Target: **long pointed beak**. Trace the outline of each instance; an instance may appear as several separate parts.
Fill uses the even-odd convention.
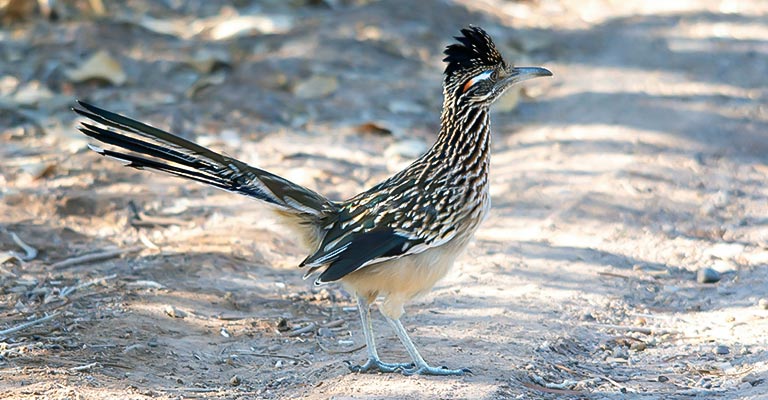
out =
[[[549,76],[553,76],[552,72],[545,68],[539,67],[513,67],[510,72],[510,75],[501,82],[506,86],[507,86],[521,82],[527,80],[539,77]]]

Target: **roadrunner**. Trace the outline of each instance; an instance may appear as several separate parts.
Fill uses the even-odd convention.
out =
[[[455,39],[459,42],[446,47],[441,125],[437,141],[428,151],[404,170],[346,201],[337,202],[271,173],[218,153],[165,131],[83,102],[74,111],[100,125],[83,122],[79,131],[101,142],[122,149],[117,151],[90,145],[99,154],[122,161],[126,166],[165,172],[261,200],[272,206],[278,218],[299,231],[311,253],[299,266],[306,269],[305,278],[315,276],[316,286],[337,281],[356,296],[367,348],[367,362],[350,368],[357,372],[373,371],[433,375],[462,375],[470,370],[430,366],[421,356],[400,321],[406,302],[429,291],[447,272],[469,241],[489,208],[488,179],[490,144],[489,106],[512,85],[531,78],[552,75],[547,69],[536,67],[513,67],[505,62],[487,33],[478,27],[469,26]],[[370,304],[381,296],[380,310],[410,355],[412,363],[384,363],[377,354],[370,314]]]

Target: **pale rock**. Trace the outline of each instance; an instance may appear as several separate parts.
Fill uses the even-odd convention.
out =
[[[337,90],[339,84],[337,78],[332,76],[326,76],[316,75],[298,83],[293,89],[294,94],[299,98],[304,99],[313,99],[327,96],[333,93]]]
[[[111,55],[107,51],[101,50],[96,53],[86,60],[76,68],[65,70],[65,74],[68,79],[74,82],[84,82],[92,79],[103,80],[118,86],[123,85],[127,80],[127,76],[119,62]]]

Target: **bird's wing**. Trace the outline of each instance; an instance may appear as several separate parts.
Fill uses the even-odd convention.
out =
[[[432,231],[428,234],[418,229],[420,225],[403,226],[402,221],[406,218],[399,212],[378,213],[368,208],[362,207],[355,210],[342,209],[339,220],[329,227],[317,251],[305,259],[300,266],[310,268],[305,278],[324,266],[328,266],[316,280],[316,285],[335,281],[361,268],[384,261],[420,253],[428,249],[442,245],[454,237],[457,232],[452,227],[436,232]]]
[[[328,266],[316,280],[316,284],[321,284],[338,280],[348,274],[368,265],[395,258],[401,257],[409,253],[408,249],[424,241],[417,238],[410,238],[390,229],[378,229],[359,234],[347,235],[329,247],[322,249],[309,257],[303,265],[312,267],[324,265]]]

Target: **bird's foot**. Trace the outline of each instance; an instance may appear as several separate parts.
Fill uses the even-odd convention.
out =
[[[348,365],[349,369],[353,372],[363,373],[376,370],[383,373],[389,373],[397,371],[404,371],[407,369],[415,367],[413,363],[385,363],[378,359],[370,358],[362,365]]]
[[[455,369],[449,369],[445,366],[439,367],[433,367],[426,364],[420,366],[415,366],[411,368],[404,368],[401,370],[402,374],[407,376],[414,375],[424,375],[447,376],[459,376],[467,374],[472,374],[472,371],[467,368]]]

